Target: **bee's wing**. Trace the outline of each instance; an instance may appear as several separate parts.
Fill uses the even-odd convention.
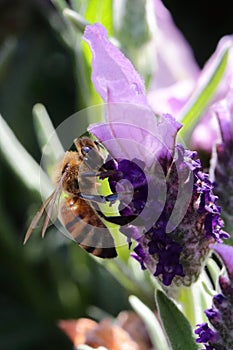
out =
[[[56,188],[52,194],[48,197],[36,214],[32,220],[30,225],[26,233],[23,244],[26,244],[33,231],[37,226],[37,225],[45,211],[46,211],[47,206],[48,208],[43,225],[42,232],[42,237],[44,237],[47,228],[56,204],[59,201],[62,190],[62,187],[65,179],[68,173],[64,173],[61,178]]]
[[[67,230],[68,230],[79,245],[88,252],[98,257],[105,258],[113,258],[117,256],[115,245],[113,238],[107,228],[87,201],[77,197],[72,199],[66,198],[61,204],[60,213],[62,221]]]
[[[54,195],[55,191],[47,198],[47,199],[42,205],[40,209],[38,211],[32,220],[30,225],[26,233],[23,244],[27,244],[26,243],[31,235],[33,230],[35,229],[43,214],[47,206],[48,206],[52,199]],[[44,226],[43,227],[44,229]]]

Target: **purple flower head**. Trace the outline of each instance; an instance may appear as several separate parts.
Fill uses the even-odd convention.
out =
[[[219,123],[221,133],[220,140],[217,144],[215,152],[213,153],[212,162],[212,173],[214,174],[216,185],[216,193],[220,199],[220,203],[222,207],[223,217],[228,225],[230,226],[233,218],[233,150],[233,90],[231,89],[225,99],[216,104],[214,109]]]
[[[132,254],[140,263],[143,268],[147,268],[167,286],[173,283],[189,285],[196,280],[209,251],[208,244],[217,240],[221,242],[222,232],[222,223],[220,219],[220,208],[216,203],[217,197],[212,194],[213,185],[210,181],[208,175],[201,172],[201,165],[196,153],[185,149],[180,145],[176,144],[176,135],[181,126],[170,114],[155,115],[147,103],[143,81],[127,58],[108,40],[106,31],[99,23],[86,27],[84,38],[90,46],[93,57],[93,65],[92,78],[94,85],[106,104],[105,122],[89,126],[89,130],[108,149],[109,155],[104,167],[115,172],[108,179],[111,190],[119,195],[119,213],[124,218],[130,217],[130,222],[119,229],[127,238],[129,246],[132,238],[139,243]]]
[[[232,332],[233,318],[233,247],[222,244],[216,243],[218,244],[211,244],[210,247],[218,254],[226,268],[227,276],[219,276],[219,284],[222,292],[218,294],[213,297],[213,301],[212,308],[205,311],[207,317],[212,328],[210,328],[207,323],[204,325],[197,325],[198,329],[194,332],[200,336],[196,341],[212,347],[212,349],[224,349],[228,350],[233,348],[233,336]]]

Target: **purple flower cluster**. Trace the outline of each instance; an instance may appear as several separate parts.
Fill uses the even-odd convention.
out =
[[[137,218],[119,229],[131,244],[131,238],[138,243],[132,255],[140,262],[143,268],[147,268],[168,287],[171,283],[189,285],[196,280],[200,273],[204,262],[208,255],[210,242],[219,241],[229,236],[222,230],[223,224],[220,218],[220,208],[216,203],[217,198],[213,193],[213,185],[209,179],[208,175],[202,172],[200,162],[196,157],[196,153],[185,149],[180,145],[176,145],[176,135],[181,126],[174,118],[167,114],[159,116],[154,114],[148,104],[145,94],[144,83],[128,59],[115,47],[108,40],[106,31],[99,23],[86,27],[84,38],[88,43],[92,51],[93,61],[92,79],[96,89],[100,94],[106,103],[106,122],[89,126],[89,130],[106,148],[112,157],[104,167],[116,170],[115,175],[109,177],[110,187],[113,193],[122,193],[118,210],[122,217],[132,216]]]
[[[220,217],[220,207],[216,205],[217,197],[212,194],[213,185],[210,181],[208,175],[202,172],[200,162],[196,157],[196,152],[186,151],[181,145],[176,145],[177,156],[166,169],[166,186],[167,188],[166,199],[162,212],[157,220],[153,223],[153,217],[155,209],[158,205],[156,198],[150,203],[146,218],[152,224],[150,228],[139,235],[140,227],[135,235],[136,227],[129,225],[120,229],[128,238],[131,231],[131,237],[135,239],[138,243],[132,254],[141,264],[143,268],[149,268],[155,276],[159,276],[165,286],[169,286],[173,280],[177,284],[182,284],[189,285],[196,280],[199,275],[202,265],[206,258],[209,250],[208,245],[215,241],[220,242],[229,236],[222,229],[223,223]],[[172,230],[168,234],[167,227],[176,203],[178,194],[180,181],[189,181],[192,188],[192,194],[189,205],[180,223]],[[141,168],[137,178],[135,171],[131,178],[129,169],[125,169],[127,174],[122,173],[122,178],[127,176],[129,180],[133,185],[135,190],[132,202],[120,213],[124,215],[140,214],[141,204],[146,205],[147,201],[147,187],[144,179],[141,184],[134,179],[142,178],[141,173]],[[149,179],[155,183],[156,174]],[[122,169],[120,160],[118,167]],[[113,188],[111,184],[112,180],[110,177],[110,186]],[[146,221],[143,227],[146,228]],[[167,166],[169,162],[167,159]]]
[[[232,263],[233,253],[233,248],[229,246],[222,244],[217,244],[212,246],[213,250],[215,250],[219,255],[223,262],[226,267],[228,276],[219,276],[219,284],[222,292],[218,294],[213,297],[213,303],[212,308],[206,310],[205,313],[211,325],[211,329],[207,323],[197,325],[195,332],[198,336],[196,342],[204,344],[206,350],[229,350],[233,349],[233,335],[232,331],[233,327],[233,297],[232,299],[233,291],[233,267]]]

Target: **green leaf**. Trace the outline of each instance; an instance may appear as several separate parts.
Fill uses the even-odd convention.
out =
[[[65,0],[52,0],[53,5],[60,11],[62,12],[67,6],[67,4]]]
[[[77,12],[67,8],[63,10],[64,17],[67,22],[69,29],[68,44],[74,52],[76,68],[76,76],[77,84],[82,87],[80,93],[86,106],[95,105],[102,103],[102,101],[100,97],[94,89],[91,79],[91,59],[92,55],[88,45],[84,42],[81,41],[81,36],[85,29],[86,25],[99,21],[103,24],[100,17],[98,21],[98,14],[101,8],[101,5],[96,13],[93,8],[95,3],[97,7],[96,1],[88,2],[85,18]],[[77,42],[75,45],[71,45],[74,40],[71,38],[76,38]],[[110,1],[106,1],[106,5]]]
[[[120,1],[116,1],[114,4],[114,21],[115,35],[120,45],[118,45],[123,53],[131,60],[134,66],[143,77],[145,82],[146,87],[149,87],[150,82],[154,74],[155,65],[154,44],[157,39],[156,35],[157,31],[155,18],[151,14],[153,11],[153,3],[145,0],[125,0],[124,2]]]
[[[224,74],[227,65],[229,53],[229,47],[226,47],[221,54],[214,67],[212,73],[205,84],[202,89],[198,86],[192,97],[189,100],[181,112],[181,116],[180,120],[182,121],[183,125],[179,133],[183,137],[185,141],[188,141],[193,130],[196,125],[211,101],[222,78]]]
[[[173,350],[181,350],[185,349],[192,350],[197,350],[198,348],[195,342],[190,324],[182,313],[177,307],[172,300],[167,297],[163,292],[157,290],[157,298],[156,296],[158,308],[161,320],[165,329],[171,345]]]
[[[145,44],[150,40],[150,35],[151,35],[147,17],[146,8],[146,0],[136,0],[132,1],[130,0],[126,0],[124,4],[124,9],[118,8],[119,13],[123,13],[120,17],[118,13],[119,21],[117,25],[119,28],[117,34],[119,40],[123,47],[127,49],[132,48],[137,50]],[[117,6],[121,6],[120,2]],[[141,51],[139,54],[141,55]]]
[[[112,4],[112,0],[89,0],[84,15],[85,19],[92,24],[98,22],[102,24],[107,30],[109,36],[113,36],[113,25]],[[89,91],[87,101],[87,105],[94,105],[102,103],[102,100],[99,95],[94,88],[94,87],[90,78],[91,72],[91,57],[92,57],[90,49],[87,43],[83,42],[82,48],[85,60],[84,65],[86,74],[85,81],[88,82]]]
[[[80,14],[74,11],[67,8],[66,7],[63,11],[63,15],[81,32],[84,32],[85,28],[86,25],[91,24],[83,18]]]
[[[91,23],[95,23],[98,22],[102,24],[107,30],[109,35],[113,35],[113,26],[112,5],[112,0],[89,0],[87,8],[85,14],[85,19]]]
[[[115,278],[124,288],[129,294],[135,294],[149,306],[154,307],[154,301],[153,294],[149,288],[149,287],[145,280],[143,281],[138,281],[133,274],[131,269],[129,265],[121,260],[121,257],[114,259],[101,259],[93,258],[100,264],[104,266]],[[117,249],[118,254],[120,249]]]
[[[50,194],[52,190],[52,186],[47,175],[45,173],[17,139],[13,132],[2,117],[0,114],[0,151],[5,157],[9,164],[15,172],[22,180],[28,188],[35,190],[38,192],[41,191],[42,195],[46,197]],[[17,164],[15,163],[17,158]]]
[[[154,313],[144,304],[135,296],[129,296],[129,301],[132,307],[135,311],[138,314],[145,324],[154,348],[157,349],[170,350],[166,337],[161,327],[159,322],[156,317]],[[185,348],[190,350],[193,348]]]
[[[102,100],[99,95],[94,89],[93,85],[90,78],[91,74],[91,58],[92,56],[89,48],[87,44],[85,43],[80,44],[81,37],[78,43],[74,45],[72,37],[73,38],[77,37],[77,34],[81,35],[84,31],[86,25],[98,22],[102,24],[107,30],[109,35],[112,36],[113,32],[112,0],[90,0],[85,2],[82,7],[76,4],[75,8],[80,10],[80,12],[74,11],[68,8],[63,9],[63,14],[65,19],[70,25],[68,44],[71,48],[75,47],[75,56],[77,68],[77,80],[80,86],[82,87],[81,92],[86,105],[94,105],[102,103]]]
[[[39,143],[43,157],[42,156],[43,165],[47,173],[49,173],[50,168],[54,166],[59,159],[63,156],[65,152],[61,143],[56,133],[56,131],[48,114],[46,108],[41,104],[39,103],[33,106],[33,114],[36,132]]]

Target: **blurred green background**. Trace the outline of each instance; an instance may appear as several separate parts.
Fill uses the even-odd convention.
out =
[[[107,270],[95,262],[76,245],[63,237],[52,228],[44,240],[40,238],[39,230],[33,236],[25,248],[22,243],[24,235],[31,218],[42,202],[39,194],[28,189],[12,170],[0,152],[0,350],[62,349],[72,349],[71,343],[56,326],[57,320],[99,315],[95,307],[114,316],[121,310],[129,308],[126,291]],[[50,0],[0,0],[0,112],[20,141],[32,156],[39,162],[41,156],[32,119],[32,108],[35,103],[43,103],[47,109],[55,127],[73,113],[85,107],[82,88],[77,78],[80,68],[77,64],[74,51],[59,35],[66,26],[61,15]],[[181,29],[192,46],[196,57],[201,67],[214,50],[220,37],[233,31],[232,19],[233,15],[232,4],[226,1],[219,3],[200,1],[187,2],[183,0],[177,1],[166,0],[165,3],[172,13],[177,25]],[[86,8],[91,0],[77,0],[78,6]],[[15,158],[15,167],[19,166]]]

